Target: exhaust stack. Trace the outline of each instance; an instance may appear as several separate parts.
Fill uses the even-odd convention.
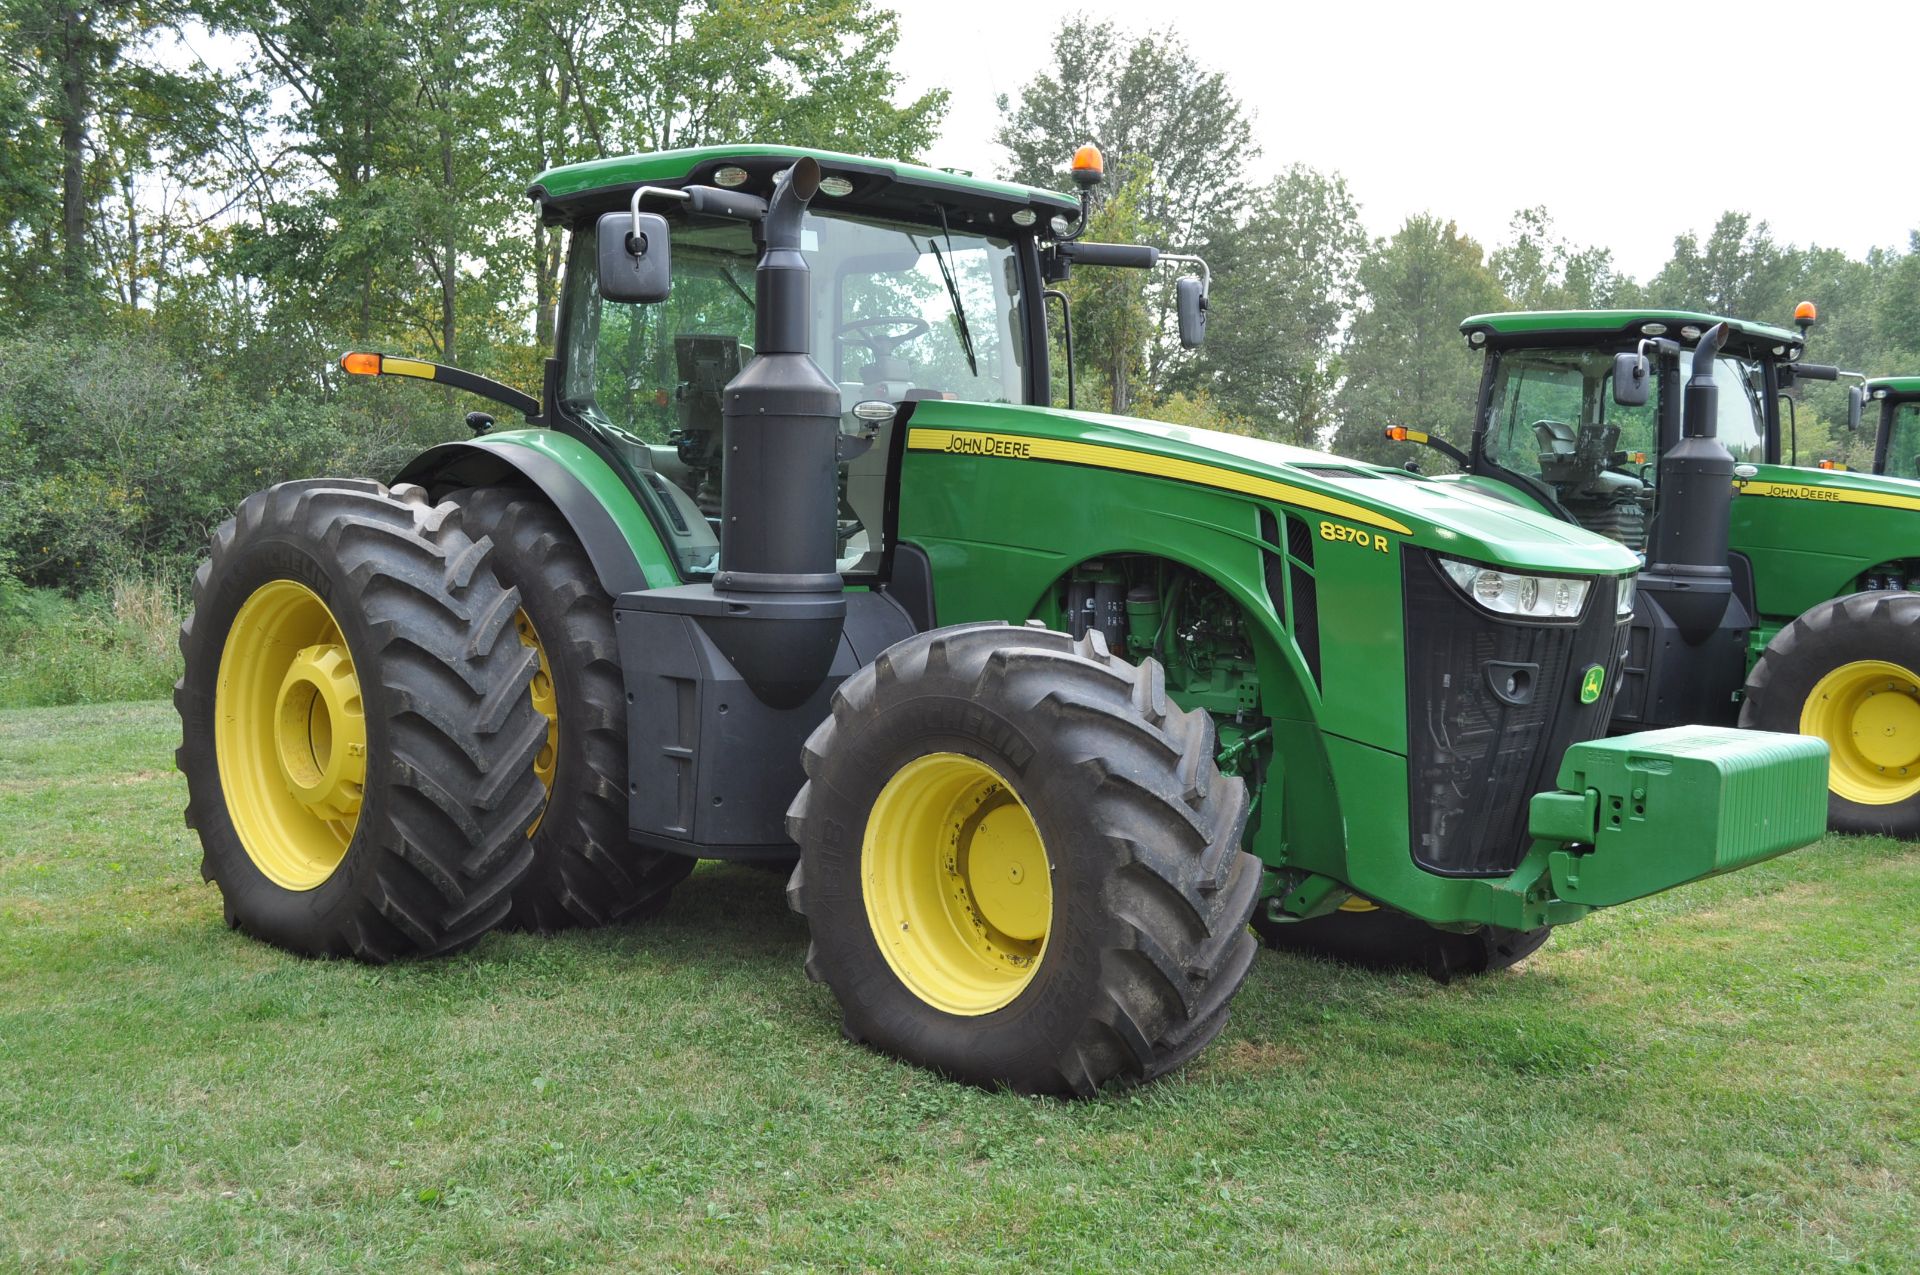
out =
[[[1640,579],[1639,590],[1656,598],[1688,643],[1698,644],[1719,627],[1733,595],[1728,536],[1734,459],[1717,437],[1718,390],[1714,364],[1727,336],[1726,324],[1717,324],[1703,335],[1694,353],[1692,374],[1685,389],[1681,439],[1666,451],[1659,464],[1659,512],[1649,545],[1648,564]]]

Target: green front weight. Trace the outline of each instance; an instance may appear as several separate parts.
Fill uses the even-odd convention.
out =
[[[1562,791],[1537,794],[1531,802],[1529,831],[1536,841],[1559,844],[1547,857],[1554,896],[1565,902],[1599,908],[1643,897],[1701,878],[1736,869],[1812,843],[1824,834],[1827,811],[1828,750],[1824,741],[1805,736],[1698,726],[1684,726],[1580,743],[1568,748],[1556,782]]]

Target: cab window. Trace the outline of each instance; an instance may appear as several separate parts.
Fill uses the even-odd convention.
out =
[[[1888,475],[1905,478],[1920,478],[1920,402],[1900,404],[1894,409],[1885,457],[1885,471]]]
[[[841,389],[846,458],[841,467],[840,566],[852,576],[877,572],[881,561],[890,424],[875,428],[852,413],[860,401],[950,398],[981,402],[1023,402],[1025,387],[1018,259],[1010,241],[982,235],[815,211],[804,222],[803,242],[812,275],[811,353]],[[716,568],[722,489],[722,389],[753,356],[755,247],[750,227],[738,222],[673,225],[673,287],[668,300],[646,306],[609,302],[599,296],[595,271],[595,226],[589,221],[574,232],[563,296],[562,398],[567,409],[615,447],[670,540],[684,576],[706,575]]]
[[[1641,407],[1623,407],[1613,402],[1611,391],[1612,353],[1589,350],[1530,349],[1499,353],[1487,422],[1487,449],[1492,459],[1504,468],[1532,476],[1555,475],[1582,457],[1596,470],[1610,466],[1632,466],[1636,472],[1651,459],[1656,443],[1656,399]]]

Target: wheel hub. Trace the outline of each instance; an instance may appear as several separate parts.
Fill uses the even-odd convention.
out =
[[[1830,749],[1830,788],[1837,796],[1865,805],[1886,805],[1903,801],[1920,792],[1920,678],[1903,666],[1885,661],[1856,661],[1837,667],[1819,680],[1809,694],[1801,714],[1800,732],[1825,739]]]
[[[869,814],[862,854],[865,906],[877,945],[901,982],[932,1007],[957,1015],[982,1015],[1009,1005],[1030,983],[1042,959],[1053,914],[1052,865],[1031,813],[1005,780],[987,764],[959,754],[941,753],[920,756],[899,769],[882,789]]]
[[[515,613],[515,629],[521,643],[537,652],[537,669],[528,689],[532,705],[547,721],[546,739],[535,759],[533,769],[550,799],[557,768],[557,753],[560,733],[558,701],[549,657],[530,618],[523,608]],[[545,805],[528,830],[529,839],[535,835],[544,819]]]
[[[340,626],[321,598],[304,584],[279,578],[257,588],[235,613],[222,650],[215,694],[215,752],[227,814],[246,853],[263,876],[287,890],[306,891],[324,884],[344,860],[360,816],[367,773],[367,724],[360,683]]]
[[[288,790],[316,816],[327,821],[353,820],[360,808],[366,772],[366,726],[358,681],[350,658],[342,644],[328,643],[303,648],[294,656],[277,695],[274,728],[275,752]]]

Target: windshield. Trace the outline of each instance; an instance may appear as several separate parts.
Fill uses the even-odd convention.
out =
[[[1657,449],[1657,404],[1669,388],[1661,360],[1654,360],[1654,385],[1647,405],[1627,408],[1614,402],[1610,383],[1615,352],[1586,349],[1522,349],[1499,352],[1488,409],[1487,452],[1499,466],[1560,484],[1590,484],[1603,473],[1628,473],[1652,483]],[[1718,396],[1717,436],[1738,462],[1764,460],[1765,423],[1761,374],[1756,363],[1723,356],[1715,361]],[[1690,376],[1693,355],[1689,350],[1680,354],[1677,388]]]
[[[956,230],[851,217],[808,214],[802,240],[811,271],[811,347],[814,359],[841,388],[844,433],[872,446],[851,445],[841,468],[841,571],[854,575],[879,569],[889,439],[851,414],[859,401],[947,398],[981,402],[1023,402],[1026,390],[1018,260],[1009,241]],[[564,291],[561,398],[567,410],[613,443],[655,505],[656,521],[667,531],[684,576],[714,570],[721,495],[721,389],[753,357],[756,248],[749,224],[728,222],[673,226],[671,296],[650,306],[606,301],[597,293],[595,227],[589,223],[573,232]]]
[[[1885,456],[1884,472],[1889,475],[1904,478],[1920,477],[1920,401],[1899,404],[1893,410]]]
[[[857,575],[879,569],[891,424],[877,428],[851,415],[854,403],[947,397],[983,403],[1017,403],[1026,397],[1020,310],[1020,262],[1009,241],[957,230],[809,213],[802,240],[812,278],[812,356],[841,389],[841,428],[851,441],[841,468],[841,571]],[[755,243],[745,222],[674,227],[672,297],[649,306],[602,299],[595,275],[595,226],[573,230],[564,285],[561,398],[569,413],[608,439],[652,504],[684,576],[707,574],[716,566],[722,485],[720,391],[753,357]]]

